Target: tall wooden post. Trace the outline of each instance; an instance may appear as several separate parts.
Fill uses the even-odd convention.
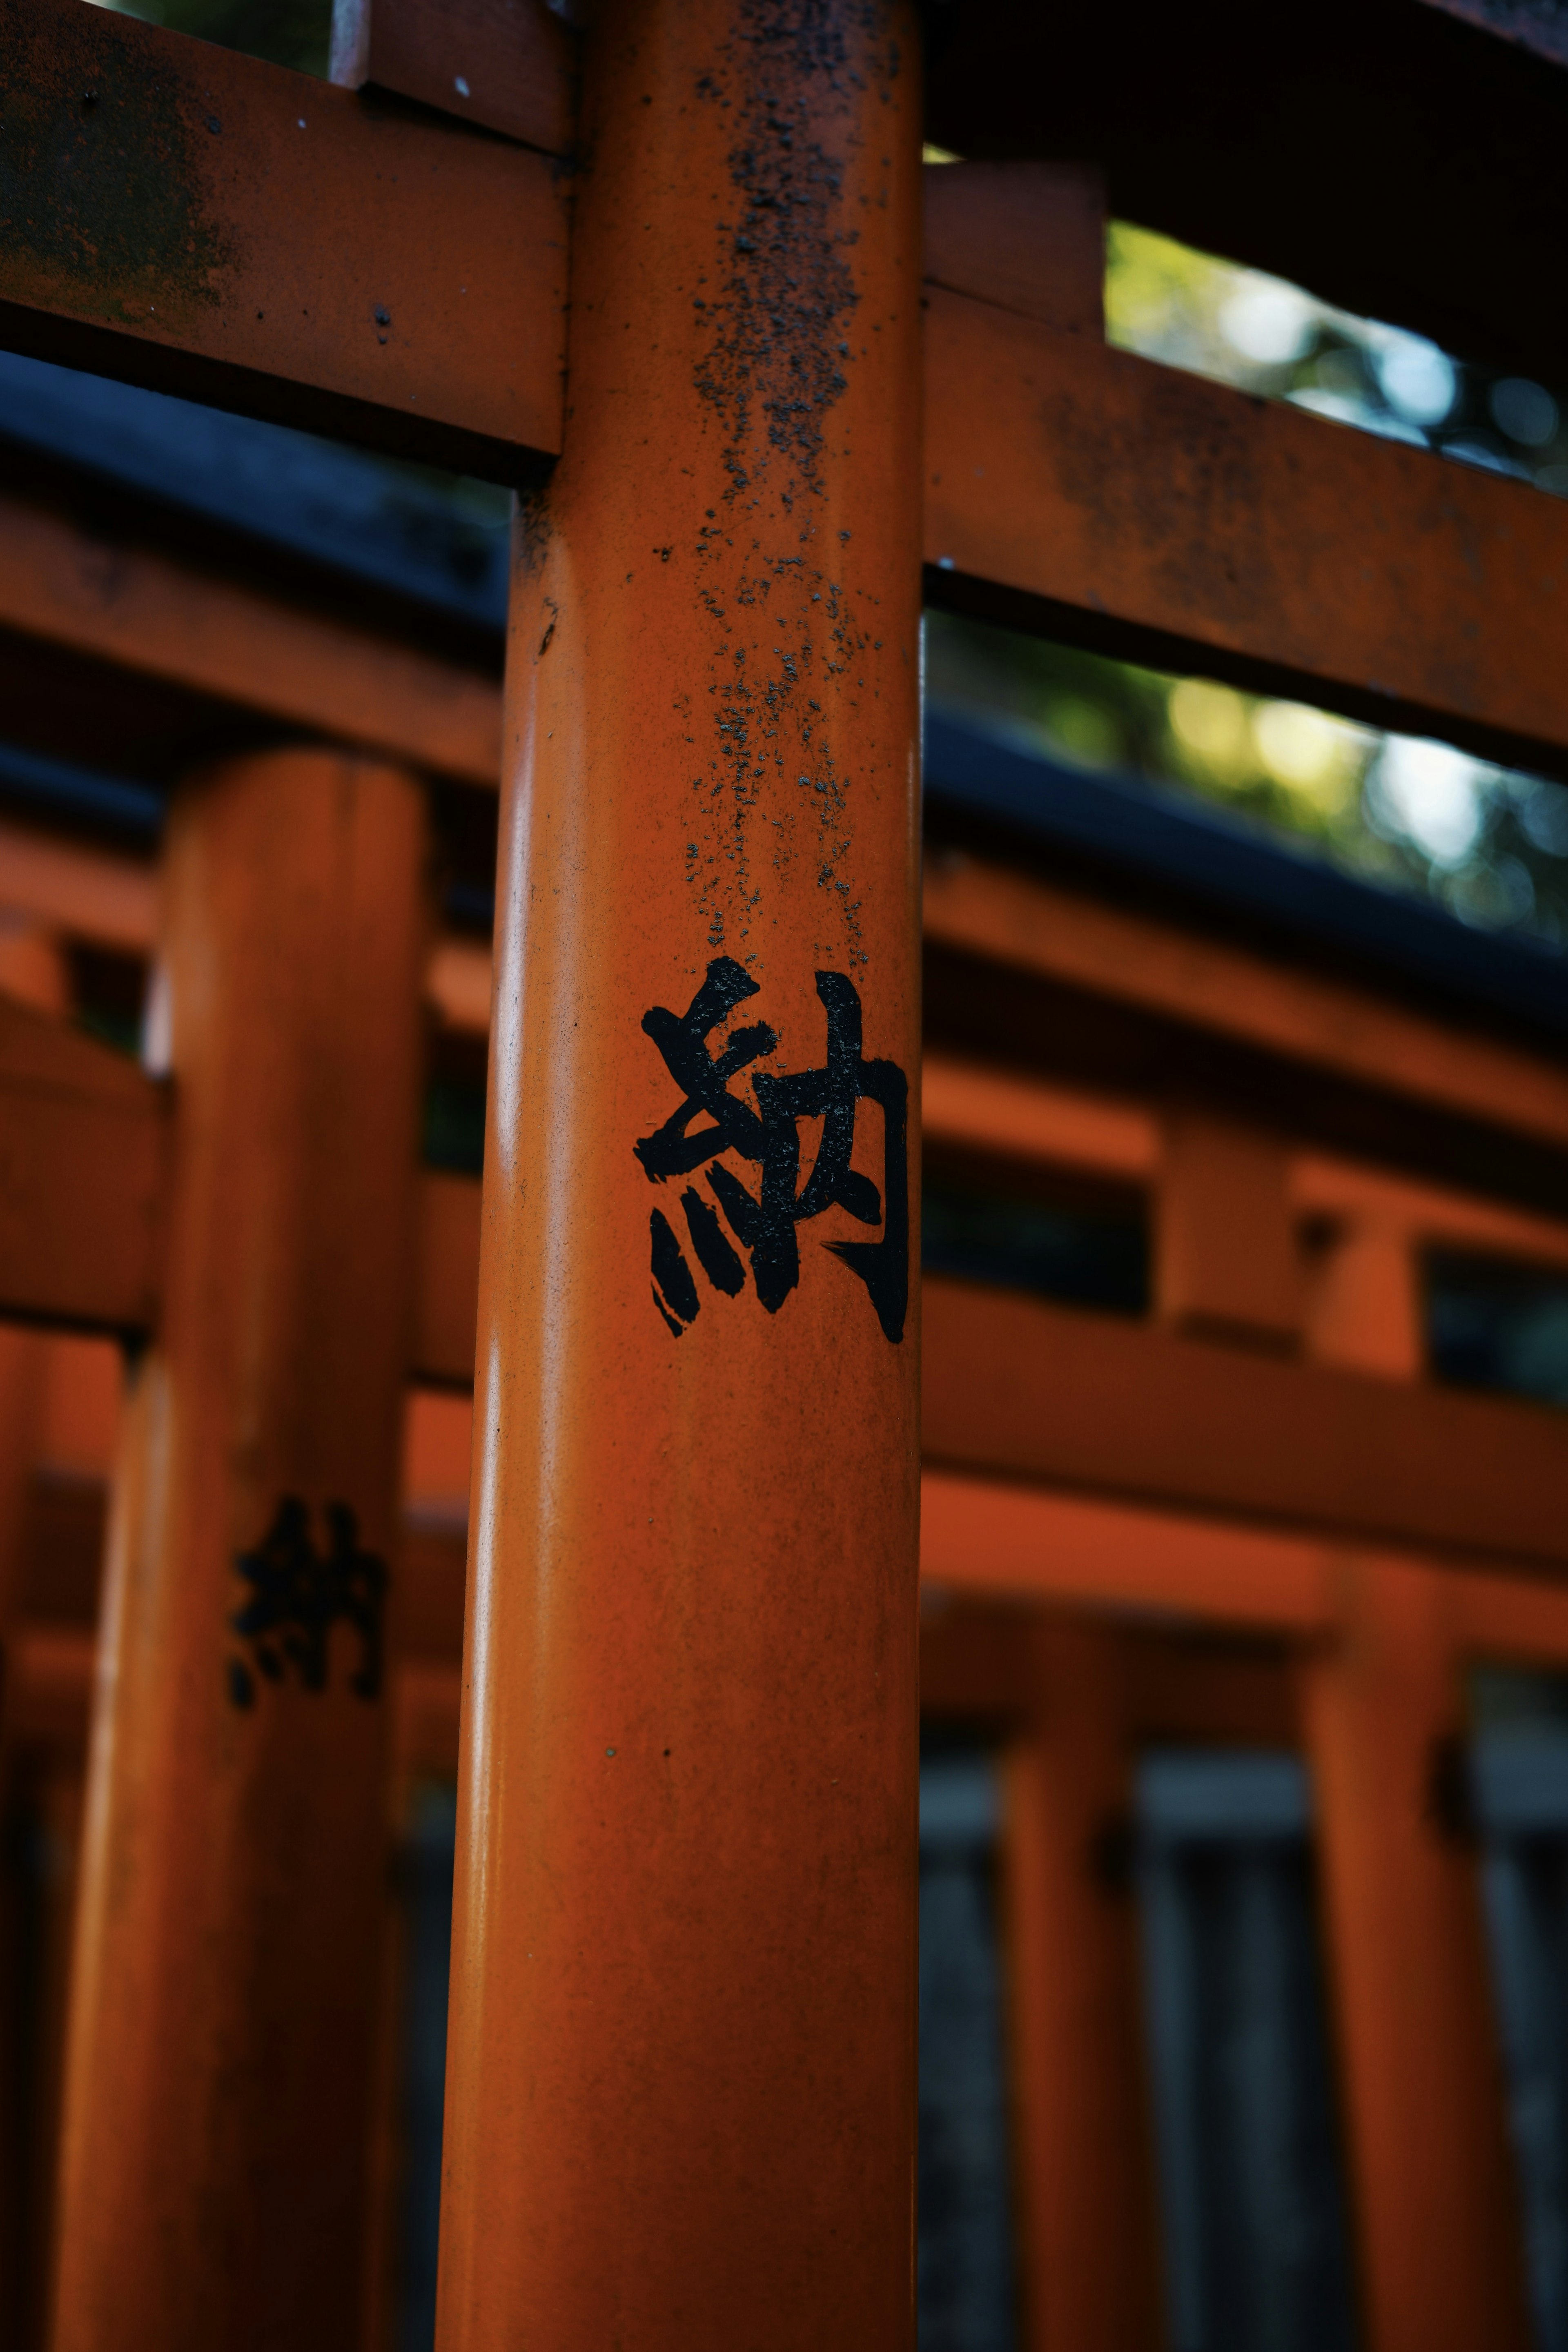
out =
[[[574,253],[565,456],[518,541],[486,1182],[438,2339],[444,2352],[530,2345],[694,2352],[912,2340],[917,1517],[914,1084],[918,1057],[919,35],[900,0],[608,0],[589,37]]]
[[[1161,2339],[1153,2166],[1142,2042],[1136,1918],[1131,1885],[1131,1738],[1121,1640],[1110,1626],[1051,1616],[1028,1633],[1036,1706],[1005,1761],[1005,1880],[1025,2316],[1030,2352],[1146,2352]]]
[[[174,1094],[174,1158],[163,1324],[134,1369],[112,1519],[68,2048],[56,2344],[63,2352],[180,2352],[346,2347],[356,2343],[381,1925],[387,1704],[381,1662],[385,1570],[394,1544],[414,1227],[424,846],[423,795],[407,776],[343,756],[300,750],[258,756],[197,781],[177,801],[167,851],[160,996]]]
[[[1341,2041],[1350,2169],[1357,2206],[1370,2352],[1457,2352],[1481,2344],[1513,2352],[1530,2340],[1523,2297],[1522,2241],[1508,2147],[1500,2042],[1489,1990],[1475,1860],[1448,1806],[1447,1759],[1457,1756],[1461,1717],[1457,1656],[1444,1618],[1441,1573],[1409,1561],[1348,1559],[1340,1571],[1343,1629],[1335,1649],[1312,1660],[1306,1672],[1306,1727],[1314,1776],[1333,2000]]]
[[[1369,2352],[1456,2352],[1481,2343],[1510,2352],[1530,2340],[1523,2294],[1522,2240],[1507,2138],[1500,2040],[1489,1985],[1475,1856],[1468,1843],[1462,1787],[1463,1664],[1445,1602],[1443,1570],[1413,1560],[1347,1554],[1339,1564],[1339,1638],[1303,1664],[1304,1718],[1313,1775],[1330,1974],[1342,2055],[1342,2105],[1357,2217]],[[1416,1376],[1421,1341],[1411,1237],[1372,1225],[1338,1235],[1318,1274],[1307,1328],[1313,1355],[1384,1379]]]

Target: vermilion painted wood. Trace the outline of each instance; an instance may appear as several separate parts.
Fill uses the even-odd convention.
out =
[[[165,1108],[162,1089],[122,1055],[67,1026],[59,1018],[0,997],[0,1311],[110,1328],[144,1328],[154,1313],[161,1278],[160,1244],[165,1186]]]
[[[597,2352],[617,2339],[644,2352],[784,2352],[827,2342],[887,2352],[913,2343],[917,1314],[888,1337],[865,1284],[822,1243],[887,1240],[901,1269],[907,1176],[884,1161],[882,1112],[859,1103],[854,1162],[879,1188],[879,1225],[836,1211],[799,1225],[800,1284],[768,1312],[752,1275],[728,1297],[697,1267],[678,1181],[650,1183],[633,1150],[679,1110],[682,1095],[643,1023],[658,1006],[684,1014],[713,960],[731,956],[760,992],[734,1020],[772,1024],[780,1072],[823,1067],[827,1020],[817,973],[859,992],[865,1052],[915,1078],[918,1060],[917,733],[920,36],[911,11],[844,1],[786,16],[727,0],[609,0],[587,42],[584,135],[596,165],[577,183],[566,446],[552,487],[518,539],[492,1036],[438,2331],[441,2352]],[[664,1309],[650,1286],[650,1214],[669,1220]],[[752,1041],[737,1048],[733,1097],[748,1102]],[[670,1266],[675,1231],[686,1237],[690,1294]]]
[[[1313,1635],[1332,1622],[1326,1580],[1332,1549],[1323,1539],[1263,1524],[1151,1506],[929,1465],[921,1479],[921,1576],[934,1596],[952,1594],[965,1601],[1048,1604],[1179,1614],[1199,1623],[1226,1623],[1285,1636]]]
[[[928,165],[924,173],[924,270],[928,282],[1019,313],[1058,330],[1103,337],[1107,208],[1103,174],[1091,163],[1026,162],[969,162]]]
[[[1119,1636],[1105,1625],[1051,1616],[1021,1633],[1034,1670],[1035,1701],[1028,1721],[1005,1752],[1002,1862],[1024,2338],[1030,2352],[1135,2352],[1162,2343],[1153,2168],[1143,2059],[1136,1907],[1105,1861],[1131,1805],[1131,1737]]]
[[[1340,1638],[1304,1664],[1304,1700],[1345,2134],[1357,2228],[1366,2337],[1371,2352],[1470,2352],[1480,2344],[1518,2352],[1532,2339],[1523,2305],[1523,2234],[1507,2138],[1500,2051],[1484,1948],[1474,1848],[1452,1822],[1445,1833],[1440,1776],[1444,1746],[1463,1737],[1463,1692],[1444,1578],[1412,1563],[1349,1557],[1336,1575]]]
[[[1382,1541],[1504,1568],[1510,1559],[1556,1568],[1568,1559],[1568,1424],[1552,1409],[1276,1360],[1249,1349],[1184,1339],[1113,1317],[1092,1315],[934,1277],[925,1281],[924,1453],[933,1466],[1066,1485],[1081,1490]]]
[[[330,78],[348,89],[373,85],[490,129],[556,156],[569,154],[574,137],[576,58],[568,25],[542,0],[463,0],[463,5],[431,7],[426,0],[333,0]]]
[[[203,399],[515,479],[529,457],[559,447],[564,200],[546,158],[504,142],[374,103],[324,83],[76,0],[5,0],[0,10],[0,66],[9,95],[0,198],[0,336],[7,344]]]
[[[426,1171],[421,1175],[418,1197],[418,1251],[411,1371],[414,1377],[437,1385],[466,1388],[473,1384],[478,1304],[481,1188],[474,1179]]]
[[[325,1688],[309,1688],[274,1633],[275,1681],[233,1620],[257,1591],[236,1572],[237,1557],[263,1542],[288,1496],[305,1504],[315,1552],[326,1553],[328,1506],[352,1509],[363,1547],[395,1560],[403,1379],[409,1346],[426,845],[422,793],[405,774],[319,751],[280,751],[234,764],[186,787],[170,820],[163,952],[169,1055],[176,1095],[166,1284],[155,1335],[136,1363],[113,1504],[68,2072],[55,2344],[60,2352],[258,2352],[279,2344],[337,2352],[358,2340],[369,2082],[377,1996],[384,1856],[387,1699],[352,1688],[363,1653],[351,1625],[334,1627]],[[235,1668],[249,1672],[249,1704],[236,1703]]]
[[[1177,1102],[1164,1115],[1159,1181],[1154,1195],[1153,1290],[1155,1317],[1168,1327],[1194,1337],[1208,1337],[1288,1355],[1299,1347],[1304,1307],[1305,1255],[1289,1199],[1289,1150],[1285,1137],[1215,1116],[1199,1107]]]
[[[924,870],[924,923],[928,940],[1138,1006],[1387,1091],[1562,1145],[1568,1141],[1568,1077],[1555,1061],[1450,1027],[1332,978],[1279,966],[1260,954],[1038,879],[970,858],[932,858]]]
[[[72,519],[17,499],[0,499],[0,624],[27,637],[43,639],[338,740],[381,751],[482,786],[496,783],[500,760],[500,696],[498,681],[481,672],[326,614],[299,610],[247,583],[211,573],[151,547],[130,547]]]
[[[997,307],[932,288],[926,327],[925,551],[939,593],[961,593],[1025,626],[1084,628],[1183,667],[1209,666],[1297,690],[1384,725],[1430,728],[1527,758],[1568,743],[1568,672],[1559,657],[1562,611],[1568,608],[1568,507],[1532,489],[1050,328]]]

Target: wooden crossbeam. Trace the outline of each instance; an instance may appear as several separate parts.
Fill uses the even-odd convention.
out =
[[[1429,730],[1526,761],[1568,746],[1568,667],[1561,658],[1562,614],[1568,605],[1568,505],[1531,488],[1054,329],[992,304],[931,288],[927,308],[925,551],[932,591],[947,600],[1044,633],[1064,632],[1177,667],[1207,667],[1260,686],[1321,699],[1375,724]]]
[[[930,1277],[923,1288],[926,1342],[922,1443],[931,1463],[1352,1535],[1442,1553],[1561,1567],[1568,1559],[1568,1420],[1549,1409],[1328,1370],[1182,1338],[1138,1325]]]
[[[1282,967],[1248,950],[973,859],[931,859],[924,874],[926,940],[1147,1010],[1394,1094],[1562,1147],[1568,1144],[1568,1076],[1550,1060],[1446,1025],[1338,980]]]
[[[1487,751],[1538,761],[1568,751],[1568,674],[1557,657],[1556,604],[1568,597],[1568,509],[1516,485],[1107,348],[1097,339],[1100,217],[1092,173],[1027,167],[932,173],[927,322],[926,557],[934,594],[997,617],[1314,697],[1380,722],[1436,729]],[[565,230],[552,164],[542,153],[65,0],[7,0],[0,9],[0,69],[30,95],[0,151],[0,338],[106,372],[516,478],[559,444]],[[80,596],[60,598],[60,556],[16,521],[11,567],[48,576],[34,626],[68,638],[81,630]],[[198,634],[193,666],[218,664],[220,690],[267,708],[288,665],[261,659],[248,688],[221,654],[222,615]],[[411,678],[382,732],[429,732],[428,696]],[[1026,266],[1003,268],[993,232],[1027,218],[1039,232]],[[486,718],[444,759],[494,772]]]
[[[563,194],[549,159],[525,149],[72,0],[5,0],[0,10],[0,79],[7,94],[0,166],[0,339],[11,348],[510,480],[559,446],[565,245]]]
[[[466,5],[432,7],[420,0],[334,0],[330,76],[335,83],[396,93],[558,156],[569,153],[574,139],[576,61],[568,26],[542,0],[466,0]]]
[[[926,1451],[934,1465],[1426,1547],[1554,1566],[1568,1562],[1568,1423],[1531,1406],[1354,1378],[935,1279],[927,1282]],[[165,1098],[163,1089],[121,1057],[39,1015],[0,1002],[0,1310],[100,1328],[146,1328],[155,1314]],[[413,1377],[461,1389],[472,1381],[478,1275],[479,1186],[474,1180],[426,1172],[422,1183]]]
[[[165,1151],[165,1099],[162,1090],[124,1056],[7,999],[0,999],[0,1308],[9,1314],[108,1328],[132,1329],[148,1327],[157,1306]]]
[[[170,1101],[167,1090],[124,1056],[53,1019],[0,996],[0,1314],[98,1329],[136,1331],[153,1325],[160,1291],[160,1247]],[[420,1255],[411,1376],[442,1385],[471,1385],[477,1307],[479,1185],[476,1180],[427,1172],[422,1181],[419,1218]]]
[[[0,625],[334,740],[375,750],[483,787],[496,785],[500,757],[500,691],[499,680],[331,615],[306,613],[251,585],[215,575],[157,551],[130,546],[30,501],[0,496]]]

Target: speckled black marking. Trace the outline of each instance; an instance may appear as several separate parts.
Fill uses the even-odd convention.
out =
[[[719,631],[720,650],[708,685],[710,759],[691,780],[700,840],[687,866],[710,952],[730,946],[751,964],[768,872],[783,879],[801,855],[830,905],[822,929],[852,966],[865,963],[858,894],[848,876],[854,841],[849,793],[821,725],[822,698],[861,660],[870,637],[843,583],[817,557],[827,418],[847,388],[858,302],[852,260],[860,230],[846,197],[868,86],[889,86],[900,68],[882,0],[741,0],[735,32],[696,94],[726,116],[731,197],[716,225],[713,260],[690,296],[703,331],[694,385],[722,433],[723,492],[696,520],[691,544],[697,600]],[[739,632],[762,621],[763,641],[750,656]]]
[[[213,216],[205,194],[214,142],[222,126],[162,51],[150,50],[143,29],[99,8],[31,8],[9,0],[4,10],[7,71],[0,93],[0,294],[12,290],[95,321],[177,328],[220,302],[223,279],[237,260],[234,234]]]

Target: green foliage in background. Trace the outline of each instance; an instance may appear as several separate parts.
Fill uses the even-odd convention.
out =
[[[1301,703],[1245,693],[1215,681],[1167,675],[935,612],[927,615],[926,675],[931,703],[1021,737],[1063,764],[1193,793],[1243,819],[1284,835],[1360,877],[1429,896],[1465,920],[1491,929],[1516,929],[1558,946],[1568,944],[1568,788],[1477,761],[1447,745],[1386,734]]]
[[[1390,735],[1301,703],[1248,694],[1209,679],[1169,676],[935,613],[927,619],[927,684],[932,702],[1022,734],[1054,760],[1195,793],[1368,879],[1429,896],[1467,921],[1568,946],[1568,788],[1476,760],[1445,744]],[[1421,337],[1337,310],[1295,287],[1117,222],[1110,232],[1106,289],[1108,339],[1122,347],[1352,425],[1568,494],[1568,425],[1547,387],[1465,366]]]

